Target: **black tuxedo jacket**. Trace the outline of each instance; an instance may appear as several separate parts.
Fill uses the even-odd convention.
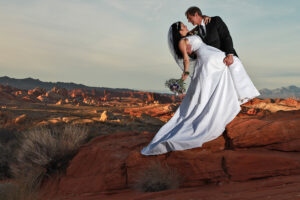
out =
[[[196,29],[197,33],[207,45],[209,45],[219,49],[225,52],[227,56],[229,54],[235,54],[233,55],[238,56],[233,46],[232,38],[231,37],[228,29],[226,25],[223,21],[219,16],[214,16],[216,17],[211,17],[211,21],[207,24],[205,25],[206,29],[206,34],[204,38],[201,35],[198,30],[200,29]]]

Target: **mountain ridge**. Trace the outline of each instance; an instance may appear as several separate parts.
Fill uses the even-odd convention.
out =
[[[31,78],[31,77],[20,79],[15,78],[11,78],[7,76],[3,76],[1,77],[0,78],[0,84],[4,85],[8,85],[20,89],[24,89],[29,90],[33,89],[37,87],[43,88],[47,90],[51,90],[54,87],[64,88],[68,90],[77,89],[88,89],[93,90],[91,89],[104,90],[108,90],[127,91],[138,91],[138,90],[126,88],[117,88],[101,87],[87,86],[87,85],[70,82],[59,82],[61,81],[55,82],[50,82],[42,81],[38,79]]]
[[[87,85],[70,82],[47,82],[36,79],[30,77],[21,79],[13,78],[6,76],[2,76],[0,79],[0,84],[5,85],[9,85],[16,88],[29,90],[33,89],[37,87],[44,88],[47,90],[50,90],[54,87],[64,88],[68,90],[77,89],[85,89],[92,90],[94,89],[100,91],[106,90],[117,91],[143,91],[155,93],[167,94],[171,95],[171,93],[165,92],[160,92],[156,90],[141,90],[125,88],[115,88],[103,87],[87,86]],[[259,90],[261,94],[258,98],[266,99],[267,98],[287,98],[292,97],[296,99],[300,99],[300,88],[294,85],[290,85],[290,86],[273,89],[264,88]]]

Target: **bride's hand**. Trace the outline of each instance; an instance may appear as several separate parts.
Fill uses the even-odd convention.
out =
[[[183,80],[187,80],[185,79],[189,76],[183,72],[181,78]]]
[[[203,15],[203,19],[205,24],[207,24],[211,21],[211,17]]]

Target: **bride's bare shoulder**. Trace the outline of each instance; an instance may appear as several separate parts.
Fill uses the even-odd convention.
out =
[[[187,57],[187,50],[189,45],[190,47],[190,43],[188,38],[186,37],[184,38],[182,38],[179,42],[178,46],[183,55],[183,57]]]
[[[182,45],[186,45],[190,43],[188,37],[186,37],[182,38],[179,42],[179,46],[181,43]]]

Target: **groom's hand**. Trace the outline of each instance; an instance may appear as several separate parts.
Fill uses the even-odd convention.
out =
[[[228,54],[224,59],[223,62],[229,67],[233,62],[233,55],[232,54]]]

